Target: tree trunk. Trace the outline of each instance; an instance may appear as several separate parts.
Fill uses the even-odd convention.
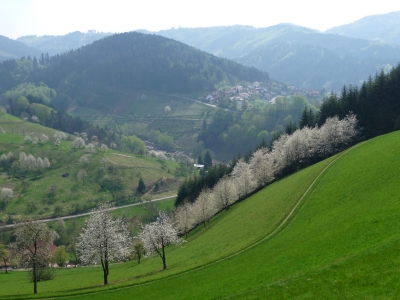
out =
[[[34,262],[33,269],[33,273],[34,289],[34,294],[37,294],[37,279],[36,274],[37,276],[36,271],[36,265]]]
[[[166,269],[167,268],[166,263],[165,251],[165,247],[163,245],[162,250],[162,255],[163,265],[163,269]]]
[[[4,262],[6,274],[8,274],[7,264],[7,260],[5,258]]]

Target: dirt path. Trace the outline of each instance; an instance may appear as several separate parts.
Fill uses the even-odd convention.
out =
[[[88,213],[84,213],[73,215],[60,217],[38,220],[41,222],[49,222],[53,221],[71,219],[89,215],[93,213],[94,212],[86,212]],[[138,202],[140,203],[135,203],[116,207],[112,207],[106,210],[107,211],[111,211],[139,205],[143,204],[143,202]],[[156,199],[150,200],[150,202],[156,202],[174,198],[176,198],[177,194],[172,196],[164,197]],[[0,226],[0,229],[5,228],[11,228],[15,226],[15,224],[8,224],[10,225],[6,225]]]

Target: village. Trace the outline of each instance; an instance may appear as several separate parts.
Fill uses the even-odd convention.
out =
[[[244,87],[240,85],[238,85],[220,90],[216,90],[208,94],[204,98],[206,102],[211,103],[223,108],[227,108],[241,110],[251,106],[250,102],[258,99],[274,104],[279,97],[288,97],[298,95],[305,97],[308,101],[314,101],[324,95],[324,91],[308,90],[285,84],[279,84],[274,82],[266,84],[261,83],[257,81]]]

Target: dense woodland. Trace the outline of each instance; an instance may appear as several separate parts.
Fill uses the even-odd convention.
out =
[[[367,139],[396,130],[400,129],[400,64],[386,74],[382,71],[373,78],[371,77],[358,88],[353,86],[343,87],[340,97],[333,94],[321,105],[318,124],[323,124],[327,118],[337,115],[342,119],[347,113],[352,112],[356,114],[359,121],[359,126],[362,128],[364,137]]]

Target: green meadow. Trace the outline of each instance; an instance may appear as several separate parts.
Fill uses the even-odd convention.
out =
[[[32,287],[24,272],[13,272],[9,275],[1,275],[1,280],[8,287],[0,292],[3,299],[18,297],[24,298],[70,296],[82,299],[139,298],[187,299],[242,298],[250,299],[269,298],[273,299],[314,298],[343,299],[367,298],[380,299],[395,298],[400,291],[399,276],[400,259],[398,253],[400,242],[400,188],[398,183],[400,134],[397,132],[373,139],[357,146],[352,149],[276,182],[256,194],[214,217],[206,227],[199,227],[192,232],[182,246],[169,248],[167,255],[167,270],[162,271],[161,259],[157,257],[144,259],[139,265],[134,261],[112,265],[110,272],[110,285],[101,287],[102,271],[97,267],[79,267],[75,269],[57,269],[55,280],[39,283],[39,293],[36,297],[31,294]],[[276,233],[270,235],[285,219],[314,180],[321,174],[292,215]]]

